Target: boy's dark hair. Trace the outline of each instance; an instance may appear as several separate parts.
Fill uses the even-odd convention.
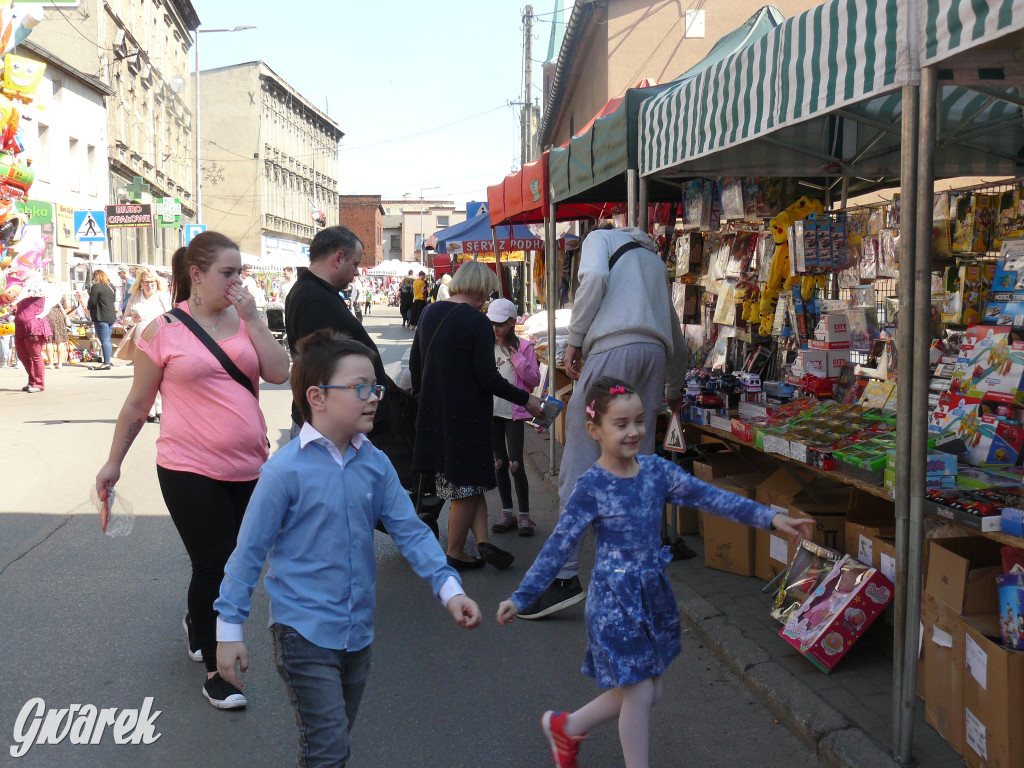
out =
[[[312,413],[306,394],[309,387],[322,385],[328,383],[336,368],[338,361],[350,355],[362,355],[373,361],[374,357],[373,352],[366,346],[347,335],[331,329],[321,329],[299,340],[296,345],[298,354],[293,358],[290,383],[294,399],[304,422],[310,422]]]
[[[585,408],[588,420],[600,426],[602,416],[607,412],[611,400],[617,397],[633,395],[637,394],[634,388],[626,382],[610,376],[601,376],[591,384],[587,391],[585,401]]]

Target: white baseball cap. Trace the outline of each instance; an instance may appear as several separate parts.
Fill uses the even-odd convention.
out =
[[[510,319],[519,317],[517,307],[510,299],[500,298],[491,302],[486,313],[488,319],[495,323],[503,323]]]

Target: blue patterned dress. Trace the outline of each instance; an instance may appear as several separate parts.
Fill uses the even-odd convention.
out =
[[[680,620],[677,604],[665,571],[672,555],[661,544],[660,523],[665,502],[700,508],[734,521],[767,529],[776,513],[768,507],[700,481],[675,464],[656,456],[641,455],[638,475],[620,479],[596,464],[580,477],[556,527],[511,599],[520,611],[537,599],[554,578],[589,525],[595,527],[596,553],[586,609],[588,645],[582,671],[603,687],[620,687],[661,674],[681,651]]]

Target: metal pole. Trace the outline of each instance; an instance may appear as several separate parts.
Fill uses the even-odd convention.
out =
[[[195,126],[196,154],[195,181],[195,215],[194,219],[196,223],[202,223],[202,191],[201,168],[201,121],[200,92],[199,47],[199,31],[198,28],[195,32]]]
[[[649,192],[648,179],[645,177],[638,177],[638,227],[645,232],[649,231],[648,194]]]
[[[630,169],[626,171],[627,191],[627,226],[634,227],[638,227],[638,206],[639,186],[638,181],[639,175],[637,170]]]
[[[554,191],[552,187],[549,191],[549,207],[548,216],[545,221],[545,239],[546,305],[548,324],[548,396],[556,397],[555,369],[556,331],[555,313],[557,308],[558,291],[556,284],[558,255],[555,235],[556,231],[556,206],[554,200]],[[554,476],[558,470],[556,463],[554,434],[549,431],[549,475]]]
[[[896,579],[894,601],[895,618],[893,668],[893,752],[899,761],[901,754],[902,736],[907,727],[907,716],[912,714],[914,690],[904,690],[904,650],[907,646],[906,629],[911,619],[908,603],[908,581],[910,496],[908,483],[912,470],[913,437],[911,395],[907,386],[913,379],[916,361],[911,352],[914,345],[914,310],[915,304],[914,269],[916,250],[913,246],[917,230],[913,227],[902,226],[900,242],[901,249],[898,288],[898,308],[897,347],[900,352],[900,380],[904,388],[901,394],[907,399],[897,413],[897,452],[895,514]],[[918,113],[919,86],[909,85],[902,88],[901,162],[901,205],[902,217],[912,218],[916,209],[916,188]]]
[[[496,227],[492,227],[492,238],[495,260],[495,270],[498,280],[498,290],[499,298],[505,298],[503,282],[503,276],[501,270],[501,264],[496,231]],[[511,241],[512,226],[510,223],[509,228],[509,238]]]
[[[914,342],[912,353],[914,360],[911,388],[912,447],[910,483],[910,511],[907,573],[906,620],[903,654],[903,698],[904,720],[900,731],[898,761],[905,766],[911,763],[916,700],[917,657],[922,578],[922,561],[924,537],[924,506],[928,432],[927,415],[929,376],[929,350],[931,335],[931,246],[933,209],[937,87],[937,71],[934,66],[921,69],[919,113],[920,128],[916,180],[916,221],[905,222],[907,214],[914,210],[905,205],[901,217],[901,231],[906,232],[916,225],[915,300],[913,320]]]

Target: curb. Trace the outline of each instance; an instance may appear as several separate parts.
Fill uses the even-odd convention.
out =
[[[718,609],[685,584],[672,579],[682,620],[707,648],[715,653],[769,709],[775,717],[817,754],[823,765],[833,768],[899,768],[899,764],[866,733],[833,708],[820,696],[778,663],[771,661],[767,651],[743,635],[742,629],[729,623]],[[528,441],[524,457],[533,471],[553,494],[558,494],[558,475],[548,474],[548,450],[538,450],[536,441]]]

